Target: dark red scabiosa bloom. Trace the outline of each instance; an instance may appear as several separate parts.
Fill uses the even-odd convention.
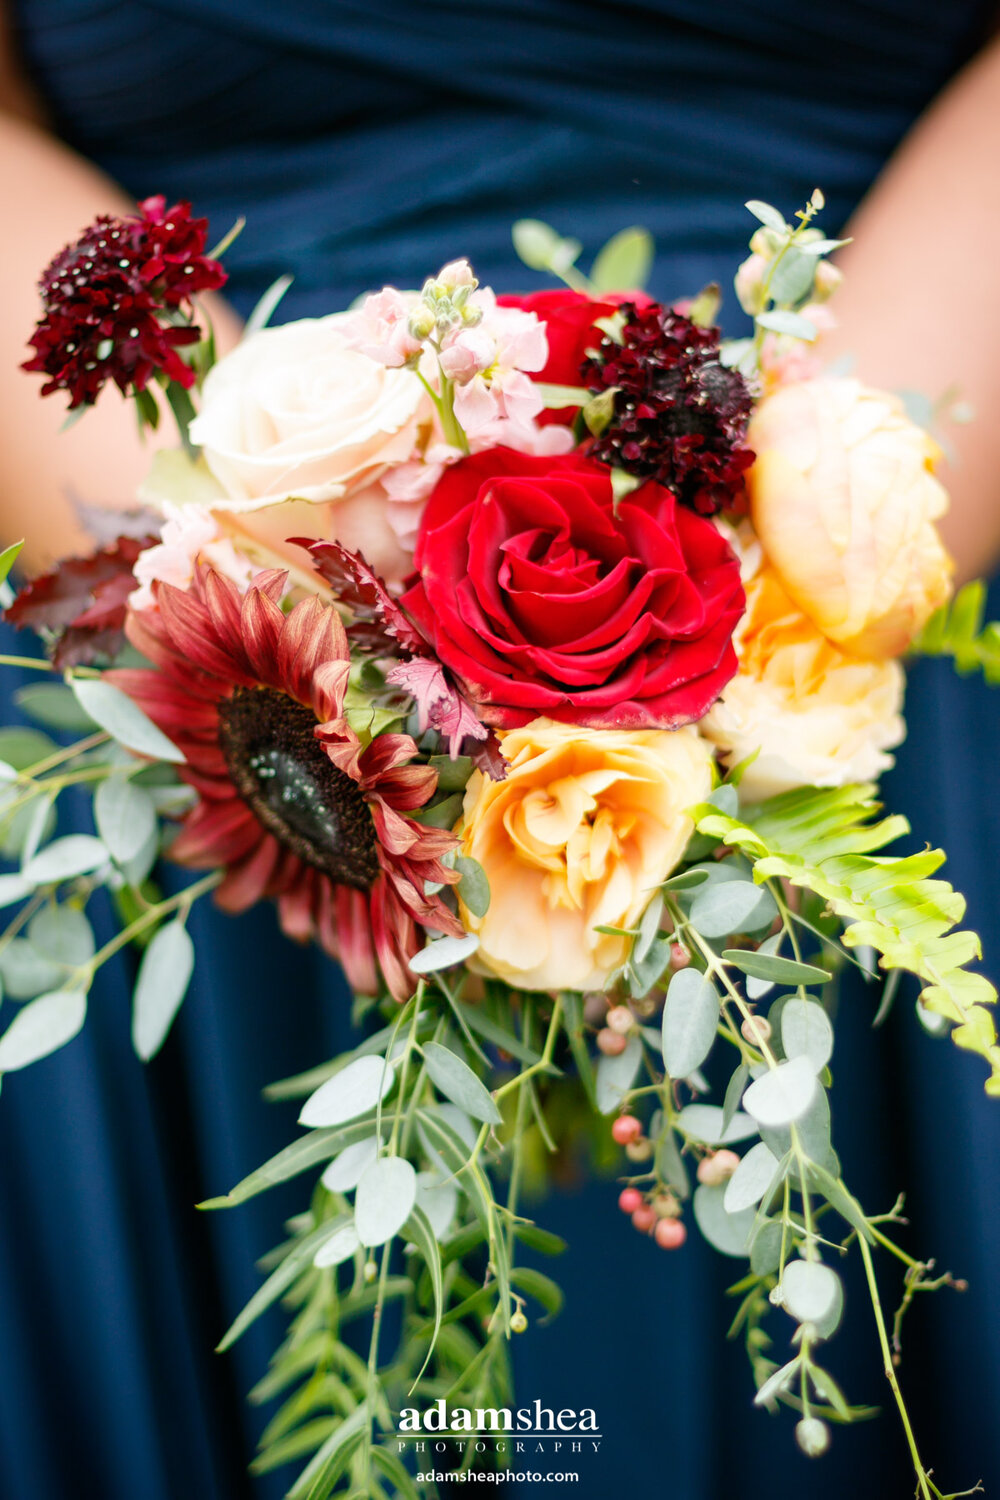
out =
[[[187,757],[178,772],[200,795],[169,851],[173,859],[192,868],[225,868],[216,898],[227,911],[241,912],[265,897],[276,899],[283,931],[301,941],[315,937],[343,966],[354,989],[367,994],[377,990],[376,963],[397,1000],[411,995],[415,984],[407,961],[423,944],[417,924],[458,936],[462,926],[438,896],[425,895],[425,882],[452,884],[458,877],[440,862],[457,841],[449,832],[421,825],[409,815],[425,804],[436,789],[437,771],[411,763],[417,748],[410,736],[384,733],[364,748],[342,713],[351,662],[344,627],[335,609],[310,597],[285,614],[278,605],[287,581],[284,572],[262,573],[242,598],[231,581],[211,570],[201,570],[189,592],[157,584],[157,610],[131,614],[126,631],[133,643],[157,668],[112,671],[107,678],[133,697]]]
[[[584,378],[593,394],[615,389],[611,421],[589,450],[596,459],[644,479],[653,479],[674,494],[678,501],[703,515],[742,508],[743,476],[755,456],[744,441],[753,398],[741,374],[720,364],[718,329],[701,326],[671,308],[654,303],[641,307],[623,302],[624,323],[620,343],[605,335],[596,356],[584,365]]]
[[[64,389],[70,396],[69,410],[94,402],[103,386],[112,379],[124,394],[131,388],[141,392],[157,370],[186,388],[194,384],[194,372],[179,356],[178,348],[200,341],[201,329],[184,319],[194,295],[222,287],[227,277],[221,265],[205,255],[207,219],[192,217],[188,202],[167,208],[161,196],[140,202],[138,215],[121,218],[101,216],[53,260],[40,281],[44,312],[29,342],[36,352],[21,368],[48,376],[41,395]]]

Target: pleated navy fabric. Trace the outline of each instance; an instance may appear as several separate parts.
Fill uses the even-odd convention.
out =
[[[790,0],[505,0],[364,0],[13,0],[18,41],[61,135],[135,193],[190,197],[220,236],[241,213],[249,223],[228,255],[233,300],[245,312],[279,273],[295,274],[282,317],[330,312],[385,280],[413,287],[447,258],[467,253],[482,277],[505,291],[538,283],[513,257],[510,221],[534,215],[581,239],[589,253],[627,223],[647,224],[659,243],[652,291],[669,298],[730,277],[747,239],[746,197],[767,197],[789,211],[822,184],[830,231],[842,225],[910,124],[981,39],[986,8],[967,0],[846,0],[807,7]],[[133,959],[123,955],[99,977],[85,1033],[55,1057],[5,1081],[0,1106],[0,1492],[5,1500],[269,1500],[285,1491],[280,1475],[250,1481],[245,1472],[263,1416],[242,1403],[282,1331],[275,1314],[221,1358],[211,1347],[258,1282],[253,1264],[303,1200],[295,1185],[225,1215],[197,1215],[192,1204],[227,1187],[291,1138],[295,1111],[260,1102],[263,1084],[326,1058],[349,1042],[348,995],[333,964],[282,939],[266,908],[234,921],[204,906],[192,917],[199,958],[192,990],[164,1053],[145,1071],[130,1054],[127,1015]],[[676,1500],[777,1500],[805,1486],[820,1500],[853,1490],[902,1500],[913,1492],[894,1416],[837,1436],[832,1454],[817,1465],[798,1457],[790,1431],[755,1410],[742,1351],[725,1344],[727,1266],[696,1242],[669,1257],[638,1238],[616,1208],[612,1182],[561,1191],[538,1214],[573,1243],[560,1268],[568,1294],[564,1316],[516,1343],[520,1395],[556,1407],[595,1407],[606,1435],[600,1457],[580,1463],[582,1496],[655,1491]],[[900,1186],[912,1188],[912,1248],[969,1277],[972,1290],[925,1300],[910,1314],[902,1376],[913,1398],[928,1460],[950,1488],[1000,1476],[1000,1367],[991,1274],[1000,1182],[1000,1114],[984,1100],[978,1063],[923,1035],[904,1001],[873,1042],[870,995],[848,988],[841,1000],[834,1109],[846,1171],[869,1208],[889,1208]],[[1000,697],[922,665],[909,685],[910,738],[886,787],[889,804],[910,813],[920,838],[943,844],[998,973],[1000,808],[988,792],[989,757],[1000,733]],[[830,1354],[853,1400],[887,1401],[863,1286],[848,1282],[848,1319]],[[723,317],[733,329],[741,318],[730,296]]]

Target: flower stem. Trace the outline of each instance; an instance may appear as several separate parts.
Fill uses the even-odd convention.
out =
[[[97,969],[124,947],[149,926],[174,910],[183,911],[185,916],[197,899],[220,884],[224,876],[224,871],[216,870],[189,885],[173,896],[151,906],[94,954],[88,963],[76,970],[73,977],[86,985],[90,983]]]
[[[903,1427],[917,1479],[921,1500],[940,1500],[940,1492],[928,1476],[921,1461],[907,1410],[892,1361],[887,1330],[882,1309],[869,1245],[863,1237],[859,1236],[858,1240],[883,1357],[884,1372],[893,1394]]]

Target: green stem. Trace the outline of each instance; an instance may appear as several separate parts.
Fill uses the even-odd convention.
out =
[[[198,451],[189,436],[189,426],[197,414],[196,409],[188,390],[174,380],[169,380],[165,387],[166,398],[176,423],[182,444],[189,457],[196,457]]]
[[[52,663],[44,659],[5,654],[0,656],[0,665],[4,665],[49,672],[54,670]]]
[[[940,1493],[930,1480],[921,1461],[907,1410],[892,1361],[887,1330],[881,1305],[870,1248],[866,1240],[859,1236],[859,1244],[883,1358],[884,1373],[892,1391],[906,1437],[922,1500],[940,1500]]]
[[[196,900],[220,884],[225,873],[217,869],[175,895],[150,907],[95,953],[88,963],[76,970],[72,978],[84,985],[88,985],[99,968],[149,926],[174,910],[184,910],[185,915]]]

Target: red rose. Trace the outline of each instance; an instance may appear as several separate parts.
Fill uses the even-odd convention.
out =
[[[622,300],[621,296],[613,295],[597,300],[567,288],[556,288],[524,296],[504,295],[497,298],[499,305],[515,307],[534,314],[546,324],[549,353],[546,365],[535,377],[539,382],[579,387],[583,385],[581,369],[589,351],[598,348],[602,335],[594,326],[595,320],[613,315]],[[568,407],[543,411],[536,419],[540,425],[573,423],[578,407]]]
[[[433,645],[440,661],[458,677],[486,723],[510,729],[541,715],[595,727],[636,728],[675,727],[702,717],[737,669],[730,636],[745,606],[738,561],[712,522],[677,505],[669,491],[649,482],[615,507],[609,470],[579,453],[537,458],[498,447],[461,461],[447,470],[427,503],[414,556],[420,576],[401,601]]]

